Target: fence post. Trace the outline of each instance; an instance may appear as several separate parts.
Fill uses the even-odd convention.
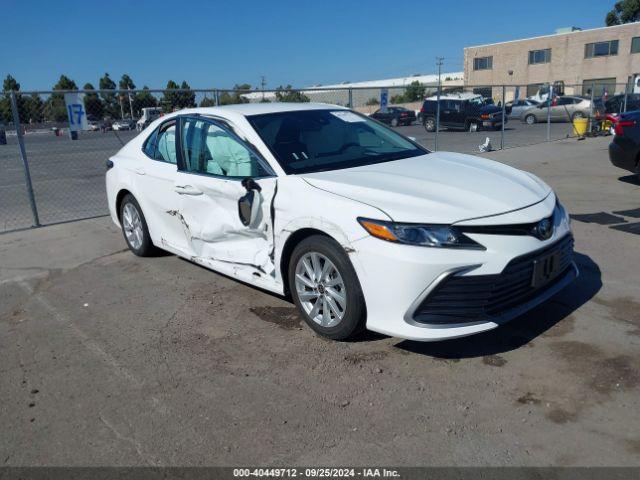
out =
[[[20,123],[19,113],[15,91],[11,91],[11,106],[14,126],[15,126],[21,158],[23,163],[23,169],[27,191],[33,216],[34,226],[40,226],[39,218],[31,179],[22,130]]]
[[[214,100],[214,104],[215,106],[219,106],[219,99],[218,90],[216,89],[214,89],[213,94]]]
[[[629,83],[628,81],[625,85],[625,89],[624,98],[623,108],[621,112],[617,112],[620,113],[627,112],[628,89],[629,91]]]
[[[549,88],[547,102],[547,122],[546,137],[546,141],[549,142],[550,140],[551,116],[551,107],[553,92],[553,85],[549,83]]]
[[[436,96],[437,96],[436,109],[436,122],[434,145],[434,151],[438,152],[438,137],[439,133],[440,115],[440,96],[441,92],[440,85],[440,80],[438,83],[437,93]]]
[[[592,126],[593,111],[593,107],[595,88],[595,82],[592,82],[592,85],[590,99],[590,104],[589,119],[588,130],[589,134],[591,134],[593,125]]]
[[[352,88],[349,88],[348,91],[348,107],[352,109],[353,109],[353,101]]]
[[[506,102],[506,86],[502,84],[502,116],[501,129],[500,150],[504,149],[504,138],[505,124]]]

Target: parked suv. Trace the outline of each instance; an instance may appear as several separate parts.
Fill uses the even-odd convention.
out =
[[[625,94],[615,94],[604,102],[606,110],[606,113],[612,113],[619,114],[628,111],[640,110],[640,94],[634,93],[630,93],[626,95],[626,110],[625,107]]]
[[[446,128],[462,129],[473,132],[483,128],[500,128],[502,124],[502,108],[487,102],[480,95],[470,94],[445,95],[440,97],[440,126]],[[420,114],[421,121],[425,129],[429,132],[435,131],[436,127],[437,96],[425,99]],[[508,121],[508,111],[504,122]]]

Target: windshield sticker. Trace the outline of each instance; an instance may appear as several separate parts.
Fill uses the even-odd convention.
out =
[[[331,114],[340,119],[346,122],[351,122],[349,123],[358,122],[363,122],[366,120],[365,119],[349,111],[332,111]]]

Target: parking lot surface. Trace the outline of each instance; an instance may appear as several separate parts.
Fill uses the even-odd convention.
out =
[[[639,181],[609,165],[606,138],[581,141],[568,140],[490,153],[487,157],[534,172],[549,183],[573,216],[580,279],[548,302],[503,327],[484,334],[440,343],[418,343],[370,334],[353,343],[332,342],[315,336],[299,318],[292,303],[209,271],[171,255],[142,259],[129,254],[120,233],[107,217],[0,235],[0,461],[7,465],[368,465],[637,465],[640,452],[640,291],[638,277],[640,236]]]

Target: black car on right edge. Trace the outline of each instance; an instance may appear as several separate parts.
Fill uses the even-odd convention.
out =
[[[473,132],[482,128],[493,129],[501,128],[502,122],[502,108],[486,101],[481,95],[468,93],[460,93],[456,94],[449,94],[440,96],[440,128],[462,129]],[[436,130],[437,97],[433,96],[424,101],[419,117],[422,124],[429,133]],[[507,107],[504,120],[506,125],[511,108]]]
[[[640,173],[640,110],[622,113],[614,125],[614,135],[613,140],[609,146],[609,155],[611,163],[616,166],[623,169],[636,174]]]

